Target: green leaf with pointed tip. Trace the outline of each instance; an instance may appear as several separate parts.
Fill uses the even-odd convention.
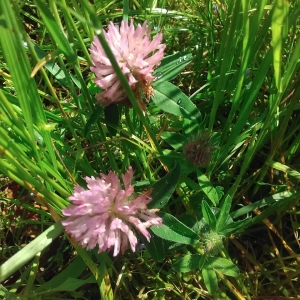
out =
[[[250,218],[248,218],[244,220],[240,220],[236,222],[232,222],[228,224],[223,228],[220,228],[219,234],[223,234],[226,236],[228,236],[235,233],[239,231],[243,231],[244,230],[253,223],[252,219]]]
[[[198,181],[200,186],[203,191],[216,207],[219,202],[219,197],[218,193],[209,180],[206,175],[205,175],[199,170],[197,170]]]
[[[230,196],[226,196],[223,203],[222,202],[221,210],[219,216],[217,220],[216,229],[217,232],[223,228],[221,227],[224,227],[225,222],[228,220],[230,208],[231,208],[231,204],[232,200]]]
[[[163,225],[161,226],[152,226],[151,229],[156,235],[166,240],[167,240],[183,244],[194,244],[198,242],[199,240],[199,236],[193,231],[177,219],[171,215],[163,212],[159,212],[161,213],[157,213],[163,218]]]
[[[177,53],[166,57],[162,60],[160,65],[156,68],[154,75],[157,79],[156,82],[165,81],[169,81],[173,79],[191,62],[193,58],[191,53]]]
[[[205,220],[208,224],[211,230],[215,231],[216,227],[216,218],[213,212],[206,201],[203,201],[202,204],[202,213]]]
[[[230,214],[233,219],[237,218],[243,215],[246,215],[256,209],[259,209],[266,206],[272,207],[275,203],[279,202],[286,203],[292,201],[296,199],[300,196],[300,192],[299,191],[291,190],[285,190],[287,191],[280,192],[265,198],[263,198],[251,204],[244,206],[241,208],[235,211]],[[266,216],[265,217],[269,217],[269,214]]]
[[[180,166],[176,161],[175,167],[166,175],[152,186],[152,194],[151,192],[152,201],[148,204],[148,208],[161,208],[165,206],[169,200],[173,193],[177,185],[178,179],[179,181],[180,171]]]
[[[195,105],[179,88],[172,84],[168,82],[157,82],[153,84],[154,90],[154,94],[153,101],[158,107],[166,112],[191,120],[195,121],[199,123],[201,120],[201,115],[198,109]]]
[[[94,110],[92,114],[86,123],[84,130],[84,136],[86,137],[92,126],[92,125],[96,123],[99,118],[100,118],[103,111],[103,107],[101,106],[97,106],[95,110]]]

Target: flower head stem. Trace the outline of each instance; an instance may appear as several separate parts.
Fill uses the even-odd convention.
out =
[[[109,59],[114,70],[132,105],[134,109],[137,113],[142,123],[145,128],[150,140],[159,154],[162,154],[162,151],[156,138],[145,115],[136,98],[126,78],[122,72],[115,58],[115,57],[108,44],[103,33],[102,25],[99,18],[96,14],[92,5],[91,5],[85,0],[82,3],[89,12],[91,17],[92,25],[95,29],[98,38],[106,54]]]
[[[110,60],[113,68],[120,81],[122,86],[125,90],[128,97],[134,109],[137,113],[140,118],[141,121],[146,130],[149,137],[152,141],[155,146],[156,150],[162,155],[162,151],[154,134],[150,127],[150,125],[148,121],[133,92],[129,85],[127,80],[120,68],[108,44],[104,36],[102,30],[101,33],[97,35],[102,46],[106,54]]]

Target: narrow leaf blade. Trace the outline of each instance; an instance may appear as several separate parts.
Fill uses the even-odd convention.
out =
[[[35,2],[38,8],[45,25],[55,41],[60,49],[64,54],[69,61],[75,61],[76,57],[76,56],[73,50],[70,45],[70,44],[61,28],[60,28],[53,15],[47,6],[43,1],[39,0],[35,0]]]
[[[152,200],[147,207],[152,208],[161,208],[165,206],[169,200],[175,189],[180,175],[180,164],[176,163],[174,168],[166,175],[160,180],[153,185],[152,188],[153,190],[151,196],[152,196]]]
[[[223,203],[222,202],[221,210],[217,221],[216,228],[217,233],[224,225],[229,216],[229,212],[231,207],[231,202],[232,200],[230,196],[226,196]]]
[[[198,180],[200,186],[203,191],[212,202],[215,206],[219,203],[219,198],[218,194],[216,190],[210,182],[208,178],[199,170],[197,170]]]
[[[215,272],[212,267],[211,267],[206,264],[202,269],[202,274],[204,281],[209,293],[212,295],[216,292],[218,284],[217,283],[217,277]]]
[[[202,213],[205,220],[208,224],[212,231],[213,229],[213,232],[216,228],[216,218],[214,214],[206,201],[203,201],[202,204]]]

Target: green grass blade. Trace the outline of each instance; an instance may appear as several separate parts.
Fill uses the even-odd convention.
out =
[[[34,136],[34,123],[41,130],[46,146],[47,147],[51,158],[51,162],[56,169],[57,167],[56,158],[52,146],[50,134],[47,127],[45,114],[42,105],[41,100],[38,94],[35,82],[30,76],[31,69],[30,66],[23,43],[23,38],[24,34],[23,29],[19,25],[16,18],[17,15],[10,4],[9,0],[4,0],[0,2],[0,9],[4,12],[0,17],[2,20],[2,26],[0,26],[0,30],[2,49],[10,71],[17,93],[19,102],[29,134],[31,146],[33,151],[35,160],[38,162],[40,161],[39,153],[36,146],[36,142]]]
[[[2,282],[27,263],[33,258],[34,258],[36,254],[42,251],[48,247],[53,241],[56,238],[63,232],[63,227],[59,221],[45,231],[19,251],[13,256],[0,266],[0,282]]]
[[[69,42],[55,19],[53,15],[46,4],[43,1],[39,0],[35,0],[35,2],[43,20],[46,27],[53,38],[53,39],[57,44],[58,47],[64,54],[69,61],[75,61],[76,57],[76,55],[71,47]]]
[[[284,28],[286,23],[286,19],[288,12],[288,5],[287,1],[283,0],[276,0],[274,5],[274,9],[273,11],[271,28],[272,32],[272,39],[271,44],[273,51],[273,63],[275,74],[275,80],[278,91],[282,93],[281,78],[282,53],[282,45],[286,31]]]
[[[287,173],[287,175],[288,175],[297,179],[300,180],[300,173],[297,171],[281,163],[272,161],[268,164],[269,166],[277,170]]]
[[[1,38],[0,40],[4,57],[8,65],[18,96],[20,103],[28,129],[32,148],[35,152],[35,155],[38,156],[34,139],[33,128],[32,107],[33,107],[32,103],[37,95],[34,88],[35,84],[33,79],[29,77],[30,66],[28,62],[22,42],[22,38],[18,29],[19,25],[16,20],[15,13],[12,8],[10,1],[6,0],[0,1],[0,10],[2,13],[0,16],[0,34]]]
[[[218,64],[220,64],[220,76],[217,82],[214,99],[210,116],[208,129],[211,131],[213,127],[215,120],[217,112],[219,105],[223,102],[225,88],[227,81],[226,75],[231,69],[233,58],[234,56],[230,53],[236,49],[236,45],[238,40],[238,36],[236,34],[236,29],[240,27],[241,18],[239,13],[240,9],[240,1],[231,2],[235,4],[234,5],[233,15],[237,17],[228,17],[228,22],[225,26],[224,31],[226,32],[222,40],[221,48],[219,54],[218,60]]]

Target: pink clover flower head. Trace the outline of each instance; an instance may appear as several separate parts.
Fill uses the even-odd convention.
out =
[[[140,23],[135,29],[132,18],[130,24],[123,20],[120,27],[110,22],[107,31],[103,30],[103,33],[121,69],[141,106],[143,107],[142,97],[144,96],[148,102],[153,92],[151,84],[156,78],[153,75],[154,68],[159,65],[164,55],[165,44],[161,44],[162,40],[162,35],[161,31],[150,40],[150,34],[151,30],[146,21],[142,25]],[[99,104],[104,105],[108,105],[112,103],[122,103],[130,107],[130,102],[126,97],[125,91],[122,87],[120,82],[114,71],[110,61],[101,45],[97,36],[95,36],[90,48],[90,51],[93,64],[90,69],[96,74],[95,83],[104,91],[96,95]]]
[[[71,235],[81,246],[89,250],[98,245],[99,249],[99,253],[114,249],[113,255],[116,256],[121,250],[122,254],[127,249],[129,244],[134,253],[138,242],[135,232],[137,231],[144,235],[147,240],[150,241],[150,234],[147,229],[153,225],[162,225],[162,219],[156,215],[157,209],[148,209],[147,205],[152,199],[150,196],[152,190],[148,190],[142,194],[134,196],[134,189],[131,183],[133,176],[133,171],[131,166],[128,170],[122,177],[124,186],[123,190],[117,175],[111,171],[106,175],[101,173],[100,178],[86,177],[87,186],[87,190],[80,186],[76,186],[73,195],[69,198],[72,202],[67,208],[62,211],[67,218],[62,223],[67,233]]]

